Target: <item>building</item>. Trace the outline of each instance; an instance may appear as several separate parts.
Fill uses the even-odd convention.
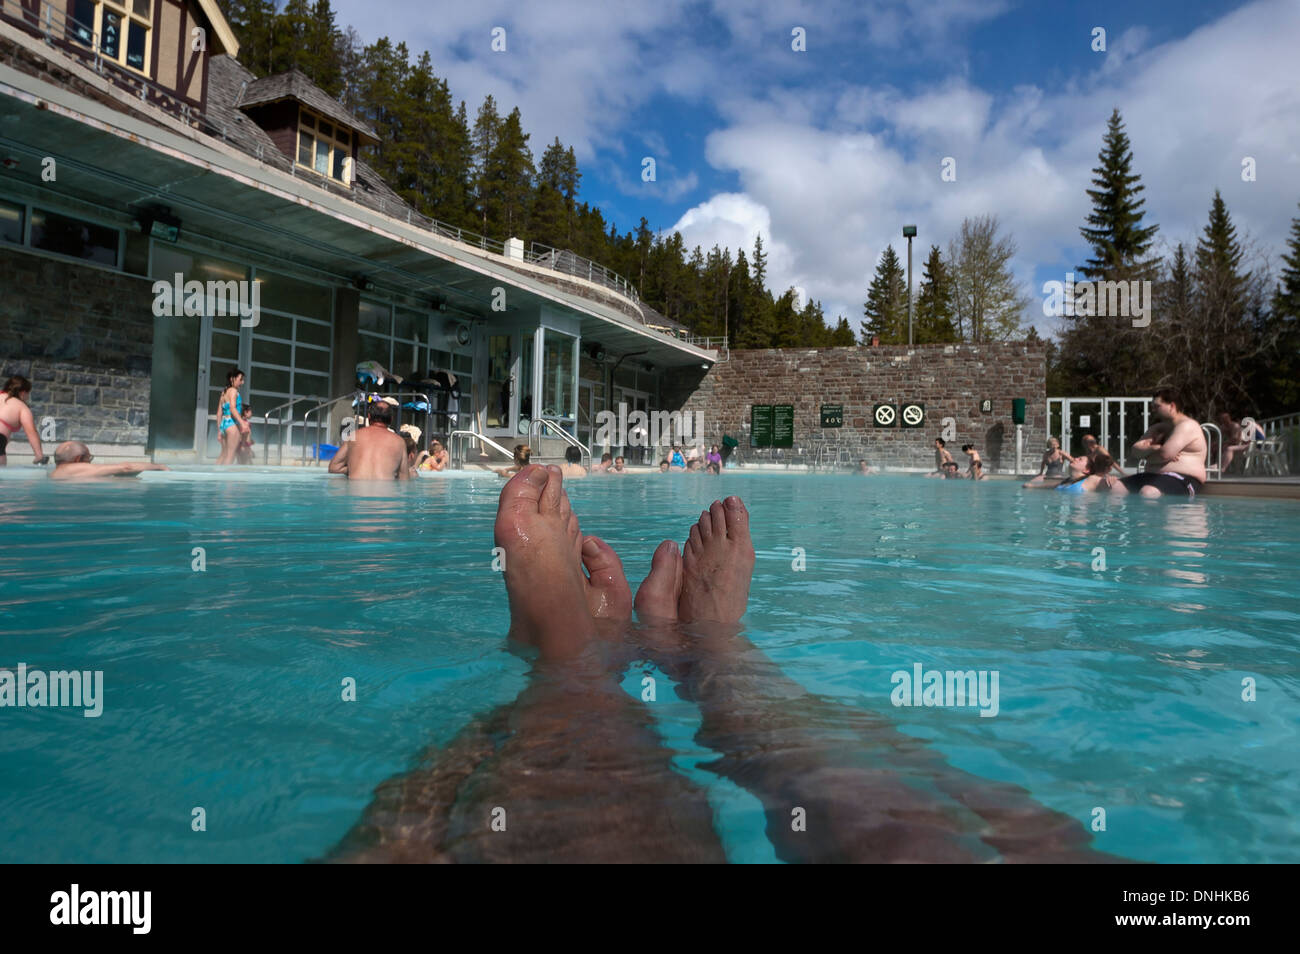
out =
[[[85,439],[98,454],[152,455],[156,460],[199,463],[217,458],[216,404],[230,368],[246,370],[245,394],[258,420],[291,421],[261,435],[293,460],[315,439],[336,439],[356,386],[358,363],[372,361],[405,379],[398,390],[428,394],[437,410],[434,431],[472,430],[507,448],[532,439],[543,418],[590,447],[597,413],[623,402],[635,409],[657,406],[661,377],[675,369],[708,367],[720,357],[713,341],[696,339],[645,306],[628,281],[570,252],[473,234],[418,215],[364,161],[376,132],[296,71],[258,79],[238,62],[238,42],[213,0],[0,0],[0,373],[32,377],[34,411],[57,440]],[[435,376],[458,387],[431,395],[425,382]]]

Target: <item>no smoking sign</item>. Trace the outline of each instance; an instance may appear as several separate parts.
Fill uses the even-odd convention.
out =
[[[898,419],[897,409],[894,405],[888,404],[875,404],[873,415],[876,427],[896,427]]]

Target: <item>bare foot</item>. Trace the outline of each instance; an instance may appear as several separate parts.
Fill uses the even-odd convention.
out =
[[[683,548],[681,586],[676,618],[682,622],[710,621],[731,625],[739,622],[745,611],[755,560],[755,553],[749,531],[749,515],[741,500],[733,494],[723,502],[715,501],[690,530],[689,538]]]
[[[598,537],[586,536],[582,545],[581,558],[589,578],[586,584],[586,602],[591,616],[600,619],[607,619],[625,622],[630,620],[632,612],[632,597],[620,558],[610,546]]]
[[[495,543],[505,550],[505,578],[511,614],[510,638],[539,648],[545,656],[571,656],[588,645],[596,633],[595,624],[587,605],[588,581],[582,572],[582,538],[577,519],[564,492],[559,468],[530,465],[511,478],[502,491],[494,531]]]
[[[638,588],[635,600],[635,606],[638,617],[643,621],[676,621],[682,581],[682,558],[674,541],[664,540],[653,554],[651,572]]]

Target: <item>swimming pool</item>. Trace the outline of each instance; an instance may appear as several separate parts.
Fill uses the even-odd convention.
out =
[[[729,473],[717,478],[693,475],[598,478],[566,483],[585,532],[602,536],[621,553],[634,590],[659,539],[681,539],[711,499],[737,492],[752,512],[757,562],[746,624],[748,636],[803,687],[881,715],[973,774],[1026,787],[1038,801],[1089,825],[1098,806],[1107,813],[1095,847],[1139,860],[1167,862],[1299,861],[1300,626],[1300,506],[1286,501],[1112,499],[1023,490],[1013,483]],[[104,706],[98,719],[69,708],[0,708],[0,861],[300,861],[326,854],[359,818],[375,787],[491,707],[511,702],[526,683],[527,663],[503,646],[509,615],[490,549],[500,480],[484,475],[423,479],[387,495],[368,494],[315,470],[152,473],[100,485],[55,485],[12,469],[0,479],[0,666],[104,671]],[[758,799],[702,767],[715,756],[695,743],[696,708],[662,687],[650,709],[677,767],[705,789],[730,860],[774,861]],[[1001,697],[995,718],[969,708],[893,706],[891,673],[923,669],[998,671]],[[357,702],[340,700],[342,678],[356,678]],[[207,831],[191,831],[193,808],[205,808]],[[638,695],[642,669],[634,666],[623,684]],[[1257,701],[1242,701],[1244,678],[1256,680]],[[207,568],[196,572],[194,547],[203,547]]]

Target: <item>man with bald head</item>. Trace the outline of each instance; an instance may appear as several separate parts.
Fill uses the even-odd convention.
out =
[[[56,465],[50,475],[51,479],[93,479],[122,476],[136,476],[143,471],[158,470],[169,470],[166,466],[160,464],[127,462],[98,464],[92,463],[93,456],[86,444],[78,441],[66,441],[58,446],[54,454]]]

